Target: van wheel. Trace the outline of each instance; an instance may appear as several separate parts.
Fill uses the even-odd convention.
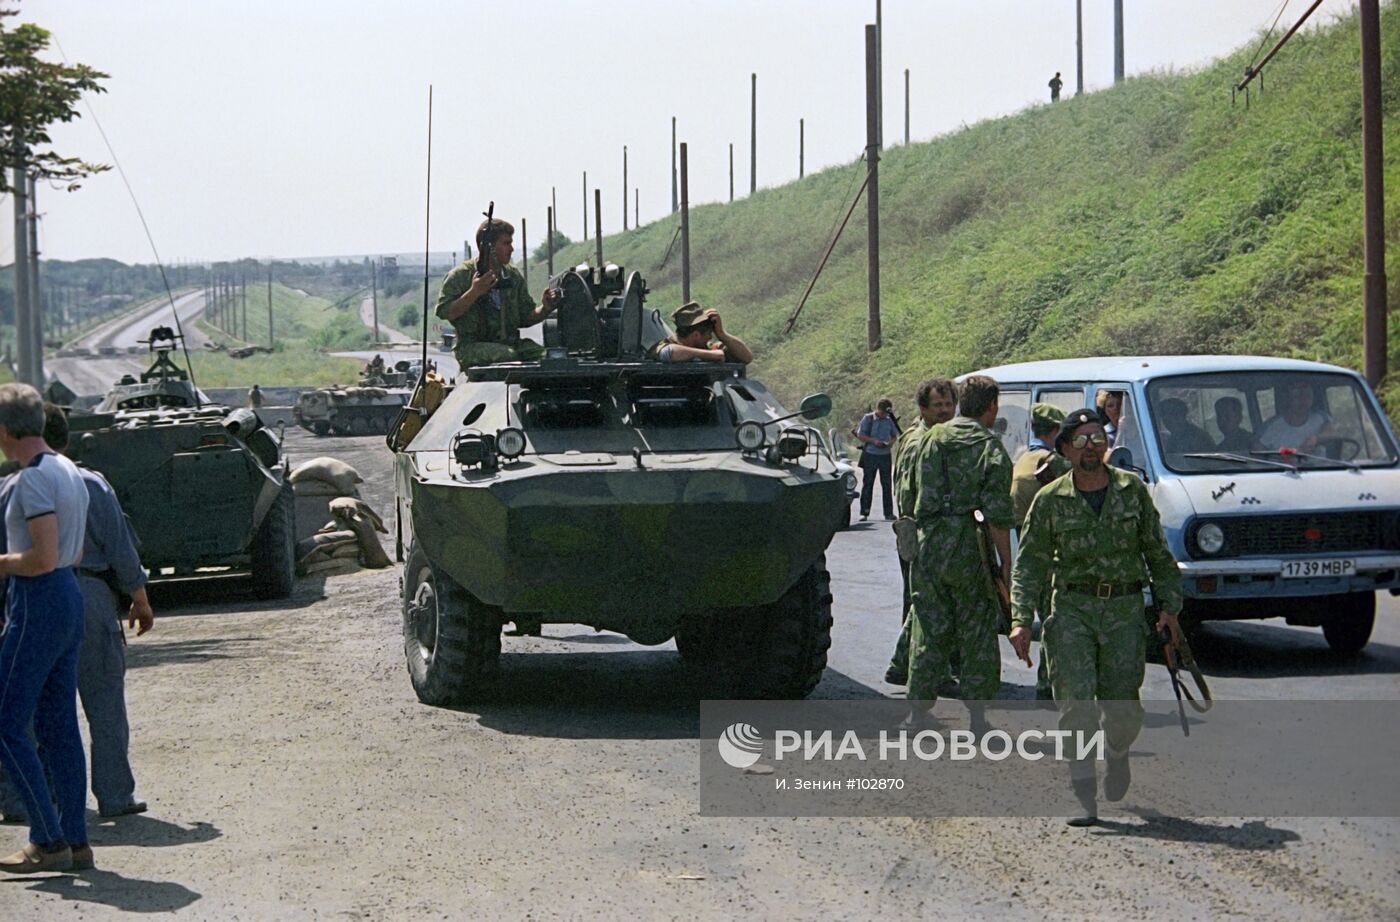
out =
[[[1376,604],[1374,592],[1356,592],[1333,597],[1336,601],[1332,612],[1322,625],[1324,636],[1331,648],[1338,653],[1355,654],[1365,647],[1369,640],[1374,624]]]

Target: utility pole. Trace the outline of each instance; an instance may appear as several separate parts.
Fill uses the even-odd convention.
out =
[[[805,119],[799,118],[799,180],[805,176]]]
[[[636,222],[636,226],[640,227],[639,192],[639,188],[634,188],[634,211],[633,211]]]
[[[678,192],[677,163],[677,143],[676,118],[674,115],[671,120],[671,127],[672,143],[671,147],[672,157],[671,169],[672,177],[672,214],[676,213],[679,207]]]
[[[594,210],[596,226],[595,230],[598,277],[601,281],[603,262],[603,241],[601,211],[601,189],[594,189]]]
[[[528,264],[529,253],[528,244],[528,236],[526,222],[526,217],[521,217],[522,255],[523,280],[527,290],[529,281]]]
[[[1124,55],[1124,37],[1123,0],[1114,0],[1114,84],[1121,83],[1125,78]]]
[[[867,25],[865,29],[867,109],[867,136],[866,155],[869,177],[867,192],[868,238],[868,318],[867,327],[868,349],[872,353],[881,347],[880,294],[878,163],[880,158],[880,148],[878,128],[878,33],[876,25]]]
[[[628,218],[628,175],[627,152],[627,146],[623,145],[623,192],[622,196],[623,206],[623,226],[624,232],[629,229]]]
[[[554,209],[552,205],[547,208],[547,223],[548,227],[547,240],[547,271],[550,278],[554,277],[553,259],[554,215]]]
[[[905,146],[910,146],[910,136],[910,72],[907,67],[904,72],[905,105],[904,110],[904,142]]]
[[[34,386],[42,390],[45,384],[44,355],[45,344],[44,329],[44,317],[40,292],[38,239],[37,234],[37,186],[35,177],[31,174],[28,179],[29,203],[29,224],[28,228],[30,269],[29,275],[31,328],[33,341],[32,368],[34,379]]]
[[[691,285],[688,207],[688,169],[687,146],[684,142],[680,146],[680,218],[682,273],[682,303],[688,303],[691,299]]]
[[[551,208],[556,219],[555,227],[557,227],[557,217],[558,213],[556,187],[552,186],[551,189]]]
[[[882,48],[883,38],[882,15],[882,0],[876,0],[876,102],[877,136],[882,150],[883,148],[883,65]]]
[[[269,349],[275,349],[275,342],[273,312],[272,287],[272,267],[270,263],[268,271],[267,291],[268,305],[268,315]]]
[[[377,292],[377,260],[371,259],[371,283],[372,309],[374,340],[377,344],[380,340],[380,335],[378,315]]]
[[[751,76],[751,195],[756,191],[756,76],[754,72]]]
[[[1083,23],[1082,0],[1076,0],[1076,45],[1077,71],[1076,96],[1082,95],[1084,90],[1083,39]]]
[[[32,360],[32,343],[30,297],[31,287],[29,279],[28,190],[26,171],[23,165],[18,165],[14,167],[12,185],[14,196],[14,242],[15,251],[14,266],[14,281],[16,313],[16,370],[21,383],[33,383]]]
[[[1381,62],[1381,41],[1379,11],[1379,0],[1360,0],[1359,8],[1361,51],[1364,221],[1364,318],[1363,339],[1364,369],[1367,380],[1374,389],[1379,387],[1387,372],[1387,289],[1385,261]]]
[[[733,143],[729,143],[729,202],[734,202],[734,156]]]
[[[247,305],[247,276],[245,271],[241,276],[241,338],[244,342],[248,342]]]

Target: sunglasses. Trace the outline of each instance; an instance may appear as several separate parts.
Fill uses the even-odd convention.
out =
[[[1085,448],[1091,442],[1097,446],[1106,446],[1108,439],[1104,433],[1093,433],[1073,436],[1070,440],[1071,446],[1077,449]]]

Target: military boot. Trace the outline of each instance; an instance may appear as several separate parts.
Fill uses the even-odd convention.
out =
[[[1104,782],[1104,794],[1106,799],[1112,802],[1116,802],[1122,800],[1129,788],[1131,781],[1131,774],[1129,756],[1129,752],[1116,753],[1109,748]]]
[[[1074,794],[1080,805],[1081,813],[1067,820],[1068,825],[1075,827],[1087,827],[1095,825],[1098,821],[1096,791],[1097,783],[1093,762],[1078,762],[1071,765],[1071,783]]]

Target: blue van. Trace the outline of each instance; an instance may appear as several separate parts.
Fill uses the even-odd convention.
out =
[[[1400,594],[1400,457],[1395,436],[1375,396],[1360,374],[1323,363],[1254,356],[1141,356],[1042,361],[1001,366],[974,372],[995,378],[1001,389],[998,431],[1014,461],[1027,447],[1032,402],[1047,402],[1066,410],[1098,406],[1110,424],[1110,464],[1135,471],[1149,486],[1185,583],[1185,621],[1282,617],[1294,625],[1319,626],[1332,649],[1350,653],[1365,647],[1374,623],[1377,589]]]

